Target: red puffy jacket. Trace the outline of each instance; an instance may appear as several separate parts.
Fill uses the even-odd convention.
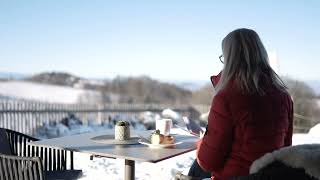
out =
[[[292,141],[293,119],[293,104],[291,98],[288,93],[278,90],[272,85],[266,88],[266,94],[262,96],[256,95],[245,95],[239,92],[232,83],[228,83],[227,87],[217,93],[213,99],[208,121],[208,125],[206,134],[198,144],[197,151],[197,160],[200,166],[207,171],[212,172],[212,179],[219,180],[223,180],[232,177],[248,175],[250,166],[252,162],[266,153],[271,152],[282,147],[291,145]]]

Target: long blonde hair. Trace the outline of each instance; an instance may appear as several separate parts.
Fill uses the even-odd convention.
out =
[[[250,94],[257,94],[261,95],[266,94],[262,84],[265,83],[270,83],[280,90],[285,91],[287,89],[285,85],[281,79],[273,70],[269,64],[268,54],[258,35],[255,31],[249,29],[241,28],[243,29],[238,29],[231,32],[223,39],[222,44],[222,48],[224,59],[224,68],[222,72],[220,80],[216,88],[217,92],[223,89],[230,80],[234,80],[235,84],[239,87],[242,92]]]

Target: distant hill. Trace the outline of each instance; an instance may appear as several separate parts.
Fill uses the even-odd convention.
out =
[[[69,73],[61,72],[46,72],[38,74],[26,78],[23,80],[39,83],[52,85],[56,85],[72,87],[82,89],[96,90],[98,87],[104,84],[104,80],[92,80],[80,77],[77,76]]]
[[[110,92],[121,95],[118,102],[123,103],[151,103],[172,104],[190,104],[192,97],[192,92],[188,90],[182,88],[174,84],[162,82],[152,79],[146,76],[134,77],[123,77],[119,76],[110,81],[105,83],[101,90],[103,92],[110,93]]]
[[[173,81],[171,82],[182,88],[188,90],[193,91],[191,92],[197,91],[204,87],[208,81],[198,80],[187,80],[183,81]]]
[[[51,72],[44,72],[46,73],[42,73],[38,74],[25,78],[26,81],[28,81],[40,83],[46,84],[57,85],[73,87],[81,78],[74,75],[69,74],[69,73]]]
[[[26,81],[43,84],[65,86],[80,89],[92,90],[101,92],[102,96],[102,101],[109,103],[150,103],[173,104],[190,104],[192,99],[192,93],[190,90],[180,87],[173,83],[169,83],[163,82],[158,81],[146,76],[132,77],[125,77],[119,76],[111,80],[95,80],[87,79],[73,75],[68,73],[60,72],[45,72],[24,79]]]

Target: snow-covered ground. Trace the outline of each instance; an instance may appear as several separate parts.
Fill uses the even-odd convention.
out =
[[[170,180],[178,172],[182,172],[186,174],[193,161],[195,156],[195,152],[193,151],[173,158],[156,163],[136,162],[135,169],[136,179],[141,180],[151,180],[149,179],[158,180]],[[95,158],[91,161],[89,160],[89,156],[85,154],[81,154],[77,153],[75,156],[75,168],[82,169],[85,176],[80,179],[83,180],[103,180],[107,179],[118,180],[122,180],[124,176],[124,160],[120,159]]]
[[[101,97],[100,93],[93,91],[79,89],[68,87],[59,86],[53,85],[49,85],[37,83],[20,81],[10,81],[6,82],[0,82],[0,95],[8,97],[16,98],[20,99],[33,100],[47,102],[52,103],[56,103],[73,104],[78,103],[87,99],[96,99]]]
[[[195,151],[193,151],[188,153],[156,163],[136,162],[136,179],[141,180],[147,180],[151,179],[156,180],[166,180],[173,179],[173,176],[178,172],[182,172],[186,175],[195,157]],[[84,176],[80,180],[103,180],[107,179],[118,180],[122,180],[124,175],[124,160],[119,159],[97,158],[92,159],[94,160],[89,160],[89,154],[75,153],[75,168],[83,170]],[[316,134],[293,134],[293,145],[304,144],[316,143],[320,143],[320,133]],[[183,133],[185,132],[174,128],[175,133]]]

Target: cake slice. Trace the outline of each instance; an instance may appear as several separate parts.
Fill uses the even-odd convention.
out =
[[[151,143],[156,145],[161,144],[164,140],[164,135],[160,134],[160,132],[161,131],[157,130],[153,133],[152,134],[150,138],[151,142]]]

